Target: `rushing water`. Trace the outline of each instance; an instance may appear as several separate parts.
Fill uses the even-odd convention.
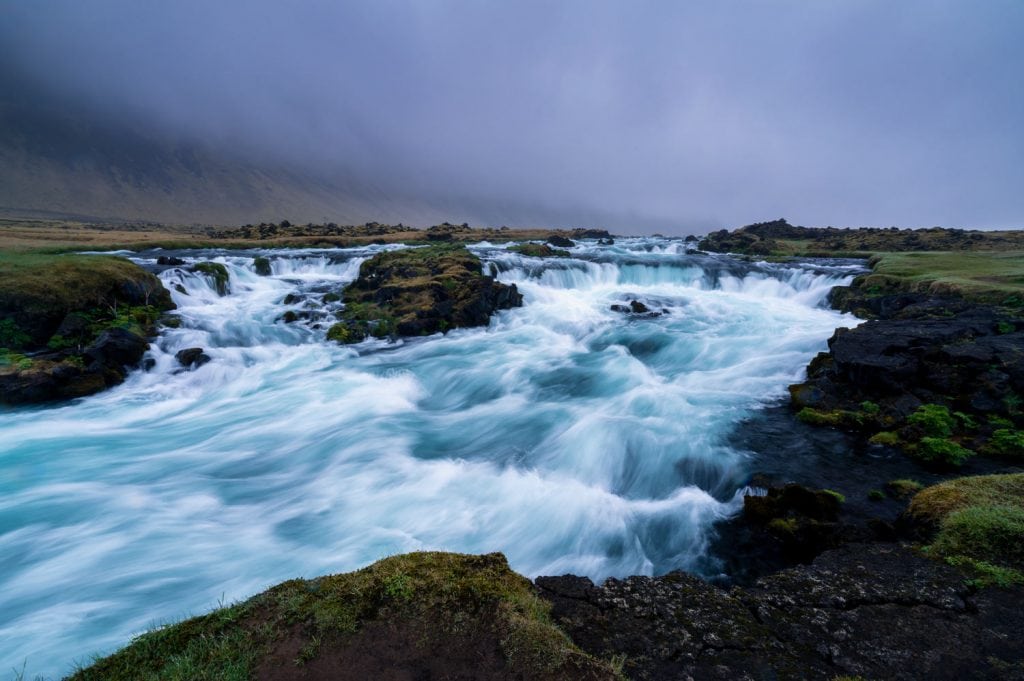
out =
[[[390,554],[421,549],[506,553],[514,569],[528,575],[574,573],[600,578],[686,569],[712,573],[717,567],[703,554],[712,523],[737,510],[747,457],[727,445],[730,428],[753,409],[782,395],[835,328],[853,321],[820,306],[830,287],[847,281],[856,264],[777,265],[744,263],[722,256],[686,254],[681,241],[625,238],[614,246],[578,245],[571,259],[530,259],[486,243],[473,246],[493,274],[518,285],[526,304],[495,316],[489,327],[393,344],[374,340],[350,348],[324,342],[325,331],[341,303],[322,303],[322,296],[354,278],[362,261],[380,249],[271,251],[272,276],[260,277],[253,272],[254,252],[177,252],[189,262],[213,259],[228,266],[231,294],[219,297],[205,277],[173,267],[160,272],[177,304],[182,327],[165,331],[149,352],[156,365],[105,393],[58,406],[0,411],[0,675],[14,668],[55,677],[95,653],[110,652],[144,629],[253,594],[285,578],[351,570]],[[179,349],[202,346],[213,361],[193,371],[183,371],[173,356]],[[656,317],[629,316],[609,308],[637,299],[663,314]],[[157,252],[131,256],[143,265],[155,266]],[[288,308],[304,317],[291,325],[279,319]]]

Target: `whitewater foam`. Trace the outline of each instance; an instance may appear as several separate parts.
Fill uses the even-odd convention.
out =
[[[662,573],[674,569],[714,570],[704,554],[713,523],[737,511],[746,474],[744,455],[725,444],[730,428],[749,411],[784,394],[835,327],[854,322],[820,305],[831,286],[849,281],[852,264],[782,265],[687,253],[681,241],[626,238],[609,247],[585,241],[563,259],[528,258],[486,242],[472,247],[501,280],[518,285],[526,305],[496,315],[489,327],[394,343],[375,341],[342,347],[323,340],[340,304],[323,298],[356,277],[360,263],[384,247],[300,251],[174,252],[188,263],[159,273],[178,305],[181,328],[167,329],[148,352],[155,364],[107,392],[60,406],[0,411],[0,669],[27,665],[30,675],[66,673],[72,661],[115,648],[144,628],[247,596],[286,578],[350,570],[392,553],[423,549],[507,553],[513,568],[528,575],[572,572],[593,577]],[[220,297],[210,279],[187,266],[207,259],[230,271],[230,294]],[[202,347],[213,361],[185,372],[173,355],[186,347]],[[610,306],[640,299],[660,316],[623,315]],[[271,259],[271,276],[256,275],[254,257]],[[132,257],[155,268],[156,252]],[[304,315],[292,324],[281,319],[286,309]]]

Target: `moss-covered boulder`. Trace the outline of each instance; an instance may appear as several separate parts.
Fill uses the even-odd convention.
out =
[[[494,311],[520,306],[523,301],[515,286],[502,284],[483,274],[480,260],[463,247],[444,245],[379,253],[362,264],[358,278],[345,289],[342,296],[346,307],[339,313],[340,321],[329,330],[328,338],[345,343],[357,342],[367,337],[422,336],[457,328],[486,325]]]
[[[523,243],[509,247],[509,251],[532,257],[570,257],[569,251],[553,248],[549,244]]]
[[[0,254],[0,401],[12,404],[70,398],[90,394],[124,381],[125,368],[138,362],[148,346],[145,338],[155,332],[155,326],[164,311],[175,308],[169,294],[156,277],[125,259],[101,256],[18,254]]]
[[[270,260],[266,257],[262,256],[258,256],[254,258],[253,263],[254,272],[258,275],[263,276],[270,276],[272,273],[272,268]]]
[[[224,296],[230,293],[230,278],[226,267],[222,263],[204,262],[197,263],[191,267],[191,271],[204,275],[211,283],[213,287],[220,296]]]
[[[388,558],[356,572],[285,582],[244,602],[144,634],[122,650],[72,675],[73,681],[136,679],[361,679],[391,678],[514,679],[617,679],[610,664],[581,652],[549,619],[550,605],[536,596],[529,580],[511,571],[502,554],[475,556],[444,553],[414,553]]]

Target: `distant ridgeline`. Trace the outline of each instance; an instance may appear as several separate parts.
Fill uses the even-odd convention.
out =
[[[1024,249],[1024,231],[975,231],[936,227],[918,230],[891,228],[812,228],[790,225],[784,218],[772,221],[751,224],[733,231],[721,230],[710,234],[698,244],[701,250],[752,255],[787,255],[826,256],[867,254],[880,252],[989,250],[1006,249]]]

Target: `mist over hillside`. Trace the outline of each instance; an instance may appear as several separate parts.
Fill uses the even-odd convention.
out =
[[[427,225],[447,220],[486,226],[602,227],[621,233],[693,234],[785,215],[806,225],[1019,228],[1024,212],[1023,90],[1018,86],[1023,5],[1005,0],[974,6],[953,2],[779,4],[751,3],[738,12],[713,2],[624,4],[600,1],[487,5],[450,0],[372,4],[302,2],[287,6],[260,0],[241,5],[187,1],[143,7],[128,1],[0,3],[0,209],[188,223],[238,223],[278,220],[355,223],[371,220]]]

